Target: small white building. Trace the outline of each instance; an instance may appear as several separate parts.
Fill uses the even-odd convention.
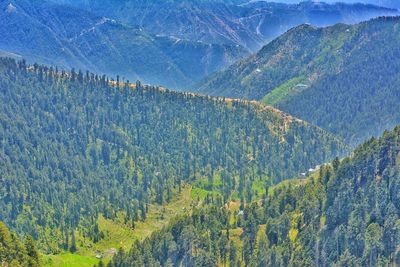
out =
[[[300,88],[307,88],[308,86],[308,85],[301,83],[297,84],[295,87]]]

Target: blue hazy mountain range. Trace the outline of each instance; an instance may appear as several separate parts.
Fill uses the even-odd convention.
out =
[[[354,3],[360,3],[371,4],[379,6],[395,8],[400,8],[400,1],[396,0],[339,0],[341,1],[333,0],[325,0],[325,2],[330,3],[334,3],[339,2],[351,4]],[[291,0],[274,0],[274,2],[286,3],[293,4],[298,3],[301,1]],[[314,1],[317,2],[319,1]]]
[[[209,74],[233,63],[247,53],[243,48],[235,45],[215,44],[210,44],[164,36],[156,36],[147,32],[143,29],[121,24],[114,20],[95,15],[83,10],[72,7],[68,7],[42,1],[33,2],[22,0],[15,1],[0,1],[0,54],[7,56],[24,57],[30,61],[54,65],[61,67],[89,70],[114,76],[118,74],[122,77],[132,80],[139,79],[147,83],[158,84],[175,88],[187,86]]]
[[[362,4],[345,4],[341,3],[329,4],[321,2],[304,2],[297,4],[272,3],[260,1],[236,1],[208,0],[198,1],[186,0],[164,1],[142,0],[126,0],[120,1],[106,0],[102,1],[86,0],[56,0],[60,3],[70,4],[87,10],[98,15],[110,17],[126,24],[139,26],[154,34],[165,36],[174,36],[178,38],[209,43],[238,44],[251,52],[255,52],[268,42],[291,28],[304,23],[309,23],[315,26],[329,26],[340,22],[351,24],[382,15],[392,15],[393,11],[386,8]]]
[[[398,14],[396,10],[363,4],[331,4],[306,2],[299,4],[283,4],[260,2],[243,3],[243,1],[175,1],[148,1],[138,0],[110,1],[64,0],[55,2],[18,0],[0,0],[0,33],[2,37],[0,41],[0,55],[23,56],[31,62],[35,61],[69,68],[73,67],[114,76],[118,74],[122,77],[131,80],[141,79],[144,83],[159,84],[175,89],[190,90],[192,86],[214,72],[223,69],[253,52],[289,29],[300,24],[309,23],[318,26],[324,26],[342,22],[351,24],[377,16]]]

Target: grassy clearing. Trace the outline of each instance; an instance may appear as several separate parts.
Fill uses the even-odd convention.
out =
[[[266,187],[268,182],[268,178],[267,177],[263,178],[265,179],[255,180],[252,186],[252,190],[254,195],[254,199],[258,199],[262,198],[263,194],[265,194]]]
[[[134,231],[123,222],[123,214],[120,214],[116,220],[110,220],[100,216],[98,221],[100,230],[105,233],[105,238],[97,243],[93,243],[89,240],[85,238],[77,232],[77,242],[78,250],[76,254],[68,253],[53,255],[42,255],[41,259],[45,267],[57,266],[58,267],[91,267],[99,262],[95,255],[103,255],[103,262],[107,263],[112,257],[112,250],[122,248],[128,250],[135,240],[141,240],[147,237],[155,231],[160,229],[168,224],[173,217],[185,213],[190,210],[193,204],[192,193],[192,188],[186,185],[178,195],[169,203],[163,206],[155,205],[149,205],[149,210],[145,222],[136,222]]]
[[[42,266],[47,267],[58,266],[67,267],[71,267],[92,266],[98,263],[98,261],[96,258],[78,255],[77,254],[65,253],[66,254],[50,255],[42,255],[41,260]]]
[[[98,221],[100,230],[105,233],[105,238],[95,244],[76,232],[78,250],[76,254],[65,253],[54,255],[42,255],[41,260],[43,266],[48,267],[91,267],[99,262],[95,255],[103,255],[103,263],[107,263],[112,257],[111,249],[123,248],[128,251],[132,243],[136,240],[142,240],[168,224],[173,218],[179,215],[187,213],[197,202],[197,198],[201,202],[208,193],[214,193],[216,192],[206,190],[208,184],[206,180],[202,180],[200,184],[203,188],[187,186],[183,187],[181,193],[177,193],[174,199],[169,203],[163,206],[155,205],[149,205],[149,210],[145,222],[136,222],[134,230],[123,222],[123,214],[121,213],[116,220],[110,220],[100,216]],[[236,244],[239,249],[238,254],[240,255],[243,246],[241,238],[242,228],[230,229],[230,239]],[[299,179],[297,180],[285,181],[275,186],[268,188],[271,195],[275,189],[290,184],[294,186],[306,183],[310,179]],[[260,197],[265,191],[266,178],[255,183],[252,189],[257,197]],[[239,212],[240,201],[236,201],[232,200],[227,206],[232,213],[231,221],[232,225],[235,221],[233,213]],[[260,225],[259,232],[265,231],[265,225]],[[216,181],[219,182],[218,175]]]
[[[192,199],[196,200],[200,200],[201,201],[205,199],[208,194],[212,193],[213,192],[206,190],[202,188],[193,188],[192,193],[191,191],[191,195]]]
[[[271,105],[272,106],[277,104],[281,101],[288,96],[292,94],[297,90],[296,85],[298,85],[303,79],[304,81],[304,77],[296,77],[289,80],[283,84],[273,90],[262,98],[261,102],[267,105]]]

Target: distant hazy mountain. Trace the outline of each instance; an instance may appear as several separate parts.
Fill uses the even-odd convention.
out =
[[[379,5],[379,6],[383,6],[395,8],[400,8],[400,1],[396,0],[369,0],[368,2],[372,4]]]
[[[349,3],[349,4],[354,3],[360,3],[373,4],[378,6],[394,8],[400,8],[400,1],[396,0],[339,0],[341,1],[335,0],[325,0],[325,2],[330,3],[334,3],[338,2]],[[291,3],[298,3],[303,1],[295,0],[275,0],[272,2]]]
[[[380,6],[395,8],[400,8],[400,1],[396,0],[363,0],[367,3],[374,4]],[[364,1],[359,1],[362,2]]]
[[[129,27],[110,19],[91,14],[86,11],[71,7],[62,6],[42,1],[34,1],[20,0],[6,1],[0,0],[0,50],[3,55],[23,56],[32,61],[67,67],[73,67],[101,72],[112,75],[119,74],[128,79],[140,79],[146,83],[161,84],[176,88],[182,88],[200,80],[205,76],[234,62],[245,55],[245,50],[235,45],[208,44],[167,37],[159,37],[152,35],[140,28]]]
[[[376,135],[400,122],[400,110],[398,106],[400,99],[400,29],[400,17],[376,19],[352,26],[341,24],[326,28],[317,28],[307,25],[296,27],[267,45],[255,55],[235,64],[228,69],[209,78],[201,87],[201,91],[205,93],[260,100],[345,137],[349,141],[357,143],[371,135]]]
[[[240,45],[251,51],[256,51],[264,44],[291,28],[303,23],[311,23],[317,26],[323,26],[332,25],[339,22],[348,23],[354,23],[369,19],[375,16],[393,14],[393,10],[369,5],[355,4],[356,5],[318,3],[306,2],[299,4],[282,4],[252,1],[222,1],[216,0],[194,1],[185,0],[173,1],[162,1],[128,0],[117,1],[109,0],[100,1],[92,0],[62,0],[57,2],[72,4],[81,8],[85,8],[99,15],[114,18],[130,25],[137,25],[155,34],[211,43],[234,44]]]

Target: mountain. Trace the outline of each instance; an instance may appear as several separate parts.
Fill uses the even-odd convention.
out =
[[[316,26],[323,26],[332,25],[339,22],[348,23],[355,23],[378,16],[394,14],[398,11],[370,5],[358,4],[349,5],[340,3],[334,4],[328,4],[320,2],[303,2],[299,4],[280,4],[261,1],[221,1],[217,0],[195,1],[188,0],[170,1],[154,1],[132,0],[115,1],[111,0],[102,1],[86,0],[63,0],[58,2],[71,4],[80,8],[84,8],[96,14],[116,19],[126,24],[139,26],[154,34],[165,36],[171,36],[182,39],[210,43],[237,45],[245,48],[249,51],[256,51],[265,44],[294,26],[305,23],[311,23]]]
[[[215,71],[225,67],[246,55],[246,51],[240,47],[229,45],[208,44],[169,37],[158,37],[147,32],[140,28],[127,26],[105,17],[98,17],[80,9],[54,4],[44,1],[11,0],[13,1],[0,0],[0,22],[2,26],[0,30],[1,37],[0,44],[0,50],[21,56],[32,62],[36,62],[55,65],[64,68],[74,67],[84,70],[88,69],[101,73],[112,75],[118,74],[127,79],[134,80],[139,79],[146,83],[157,84],[182,89],[189,86]]]
[[[388,7],[395,8],[399,9],[400,7],[400,3],[398,1],[394,0],[380,0],[376,3],[375,3],[376,5]]]
[[[353,24],[379,16],[386,15],[394,15],[399,14],[397,10],[389,9],[376,6],[357,3],[352,4],[336,3],[329,4],[318,1],[305,1],[298,4],[294,4],[290,5],[286,4],[269,3],[264,1],[253,1],[245,6],[249,9],[244,17],[240,18],[241,23],[247,24],[251,31],[262,35],[263,39],[269,42],[293,27],[306,23],[319,27],[333,25],[339,23]]]
[[[352,3],[362,3],[371,4],[384,7],[394,8],[399,9],[400,7],[400,2],[396,0],[343,0],[339,2],[347,3],[351,4]],[[291,2],[298,2],[300,1],[292,0],[294,1],[286,0],[276,1],[278,2],[282,2],[286,3]],[[333,2],[331,3],[337,2],[336,0],[332,0],[330,1],[325,1],[328,2]]]
[[[202,85],[200,91],[205,93],[260,100],[339,135],[352,144],[359,143],[372,135],[379,135],[386,129],[393,127],[400,122],[400,113],[396,106],[400,99],[399,89],[400,49],[395,45],[400,41],[399,34],[400,19],[396,17],[384,17],[352,26],[341,24],[325,28],[318,28],[308,25],[302,25],[292,29],[263,48],[256,54],[231,66],[230,68],[211,77]]]
[[[340,21],[352,23],[364,19],[384,14],[393,14],[393,10],[366,5],[325,4],[305,3],[295,5],[256,3],[243,4],[207,1],[201,2],[196,1],[148,2],[144,1],[74,2],[78,7],[55,4],[45,1],[9,0],[0,0],[0,33],[3,37],[0,41],[0,51],[27,59],[31,62],[54,65],[67,69],[74,67],[83,70],[89,69],[98,73],[117,74],[129,80],[139,80],[149,84],[160,84],[175,89],[188,90],[209,75],[225,68],[248,55],[249,51],[254,51],[273,38],[292,26],[305,22],[321,25],[332,24]],[[86,6],[90,12],[80,9]]]
[[[105,1],[101,2],[95,1],[77,1],[73,0],[63,2],[82,7],[86,7],[91,12],[104,16],[106,13],[108,17],[115,18],[129,25],[136,25],[147,30],[152,33],[163,36],[171,36],[182,39],[210,43],[237,45],[253,50],[261,46],[264,42],[261,36],[257,36],[238,21],[242,8],[222,1],[142,1],[138,0],[126,1]]]
[[[97,242],[104,237],[97,225],[99,214],[112,221],[122,215],[125,221],[145,220],[149,203],[161,205],[169,202],[185,184],[191,184],[203,192],[217,193],[225,200],[236,197],[256,198],[267,182],[273,184],[285,179],[290,178],[345,151],[347,147],[337,138],[319,128],[292,117],[280,111],[258,103],[172,92],[166,89],[125,83],[89,73],[60,71],[55,68],[37,65],[29,66],[23,60],[18,63],[11,59],[0,59],[0,165],[0,219],[18,233],[31,234],[43,251],[56,253],[63,249],[74,251],[75,229],[79,230],[89,241]]]
[[[367,3],[376,5],[384,7],[394,8],[399,9],[400,7],[400,2],[396,0],[366,0],[368,1],[363,1]]]
[[[340,161],[336,159],[329,165],[324,166],[307,179],[286,182],[268,190],[261,201],[241,205],[240,211],[235,204],[220,206],[211,200],[208,205],[189,214],[178,218],[168,226],[141,242],[136,242],[130,251],[120,251],[108,266],[220,266],[224,265],[235,266],[395,266],[400,263],[400,195],[398,194],[400,185],[400,125],[391,132],[385,132],[382,138],[370,140],[357,148],[352,156]]]

